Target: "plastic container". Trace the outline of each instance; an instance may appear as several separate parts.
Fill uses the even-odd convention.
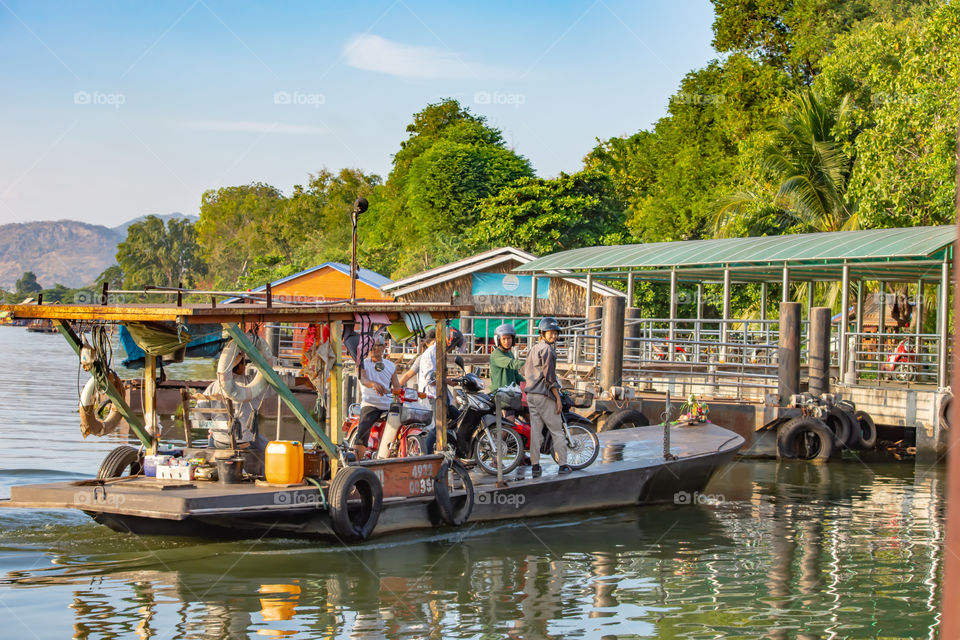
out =
[[[148,477],[157,477],[157,467],[168,464],[172,457],[169,455],[159,455],[144,455],[144,475]]]
[[[273,484],[298,484],[303,481],[304,471],[304,455],[302,442],[296,441],[270,441],[267,446],[265,452],[265,477],[267,482]]]
[[[232,458],[222,458],[216,460],[217,473],[220,484],[234,484],[241,483],[243,479],[243,473],[244,457],[234,457]]]

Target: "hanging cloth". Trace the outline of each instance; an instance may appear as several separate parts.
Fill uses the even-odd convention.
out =
[[[148,354],[158,356],[169,354],[185,347],[191,340],[190,333],[181,325],[171,322],[130,322],[125,325],[129,331],[135,343]]]

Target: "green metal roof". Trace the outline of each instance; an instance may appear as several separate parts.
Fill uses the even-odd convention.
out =
[[[851,277],[858,279],[883,280],[937,279],[944,257],[951,257],[951,246],[957,238],[957,227],[943,226],[832,232],[741,238],[718,239],[591,247],[560,252],[537,259],[517,267],[514,271],[548,272],[576,270],[603,275],[620,276],[633,270],[645,279],[667,280],[671,270],[677,270],[679,279],[687,281],[722,281],[724,267],[729,267],[735,281],[778,281],[784,265],[790,265],[790,280],[839,280],[844,263],[850,265]]]

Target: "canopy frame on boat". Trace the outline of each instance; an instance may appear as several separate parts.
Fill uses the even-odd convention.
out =
[[[80,321],[114,323],[141,322],[174,322],[188,326],[192,324],[219,324],[278,394],[304,428],[308,430],[329,457],[332,474],[337,471],[342,439],[341,427],[343,419],[341,408],[342,372],[343,365],[341,345],[343,322],[355,322],[357,315],[385,314],[391,322],[401,320],[404,313],[427,313],[436,320],[438,344],[445,344],[446,322],[471,310],[471,306],[436,303],[378,302],[374,303],[337,301],[332,303],[303,305],[273,301],[269,292],[262,302],[220,304],[212,297],[209,304],[182,304],[182,294],[190,291],[176,290],[177,295],[178,303],[111,304],[105,290],[101,304],[65,305],[22,304],[0,305],[0,312],[8,311],[17,319],[47,319],[53,321],[79,357],[82,341],[68,323]],[[244,332],[243,324],[284,323],[330,323],[332,346],[335,359],[330,371],[330,435],[318,424]],[[145,361],[144,382],[144,414],[153,424],[151,428],[132,411],[115,388],[107,382],[106,373],[95,366],[93,373],[98,385],[107,395],[150,453],[155,453],[159,446],[156,425],[156,358],[147,357]],[[446,423],[446,402],[436,404],[436,423]],[[437,349],[437,369],[445,372],[446,349]],[[437,376],[438,398],[446,397],[446,376]],[[437,451],[446,449],[445,429],[437,429]]]

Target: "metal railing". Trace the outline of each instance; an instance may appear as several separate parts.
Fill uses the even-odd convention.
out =
[[[941,337],[936,334],[859,332],[847,334],[850,357],[849,362],[853,367],[857,382],[868,384],[896,384],[911,383],[944,386],[940,379]],[[952,350],[948,344],[948,358]]]

